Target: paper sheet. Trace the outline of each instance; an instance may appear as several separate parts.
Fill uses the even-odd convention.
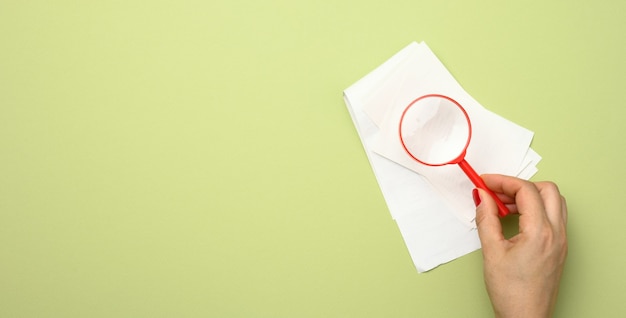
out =
[[[457,165],[437,167],[425,166],[410,158],[402,148],[397,134],[399,117],[408,104],[419,96],[434,93],[450,96],[462,104],[471,119],[473,134],[467,152],[466,159],[478,173],[499,173],[529,178],[537,171],[536,165],[542,158],[529,147],[534,133],[487,110],[462,89],[425,43],[412,43],[379,67],[344,91],[345,100],[392,216],[396,221],[418,271],[423,272],[480,248],[474,221],[475,208],[471,198],[471,191],[474,187]]]

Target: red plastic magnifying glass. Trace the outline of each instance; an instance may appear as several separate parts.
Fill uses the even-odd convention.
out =
[[[399,125],[399,135],[402,146],[408,155],[413,159],[427,166],[441,166],[451,164],[458,164],[476,187],[484,190],[490,194],[497,203],[500,217],[508,215],[509,211],[505,204],[489,189],[480,177],[465,159],[466,151],[471,139],[472,131],[470,120],[466,111],[458,102],[448,96],[436,94],[429,94],[417,98],[406,107],[402,114]]]

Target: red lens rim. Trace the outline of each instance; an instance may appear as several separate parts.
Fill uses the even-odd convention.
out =
[[[447,96],[440,94],[428,94],[419,97],[412,101],[404,110],[402,114],[399,122],[399,126],[398,133],[401,144],[404,150],[411,158],[420,163],[429,166],[442,166],[450,164],[455,164],[459,162],[464,159],[465,154],[470,142],[472,134],[472,129],[471,122],[469,116],[464,108],[455,100]],[[466,143],[458,157],[448,162],[440,163],[431,163],[425,162],[413,155],[407,147],[402,136],[402,127],[405,116],[408,110],[416,104],[417,102],[427,98],[443,98],[448,100],[455,104],[462,112],[464,115],[468,124],[468,137]]]

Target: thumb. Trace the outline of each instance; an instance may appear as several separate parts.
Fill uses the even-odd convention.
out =
[[[483,248],[486,246],[490,246],[505,239],[502,230],[502,226],[498,214],[498,207],[494,199],[484,190],[478,188],[473,190],[474,199],[477,205],[476,212],[476,223],[479,237]]]

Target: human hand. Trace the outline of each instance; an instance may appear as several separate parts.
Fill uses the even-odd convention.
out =
[[[486,184],[508,206],[512,213],[519,213],[519,233],[509,239],[505,239],[498,214],[498,208],[493,198],[485,190],[477,189],[472,193],[477,204],[476,215],[476,222],[481,243],[484,263],[484,278],[488,294],[491,300],[496,317],[550,317],[556,302],[561,276],[567,253],[566,225],[567,221],[567,209],[565,200],[554,183],[548,182],[540,182],[534,183],[517,178],[498,175],[482,175]]]

